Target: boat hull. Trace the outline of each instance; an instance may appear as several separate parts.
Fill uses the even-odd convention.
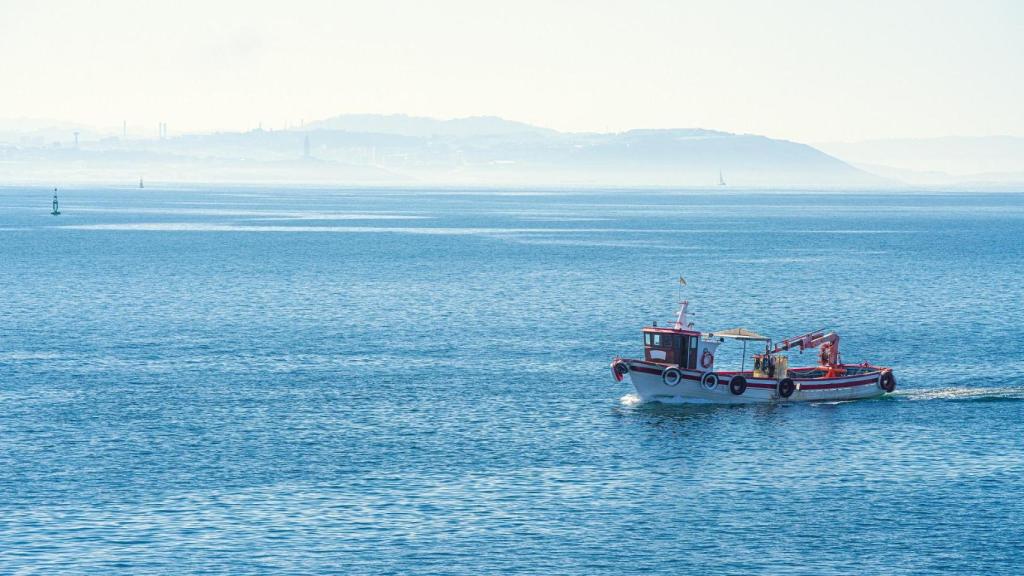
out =
[[[794,389],[789,397],[783,398],[779,392],[779,380],[753,377],[751,372],[679,370],[680,376],[677,383],[672,385],[673,378],[666,378],[664,372],[669,366],[638,360],[624,360],[629,369],[628,376],[642,402],[684,403],[740,404],[782,402],[815,402],[842,401],[871,398],[884,395],[886,391],[882,387],[883,368],[856,367],[857,374],[837,377],[802,378],[796,375],[790,375]],[[736,376],[742,376],[747,383],[741,394],[735,394],[730,388],[730,381]],[[708,374],[714,374],[717,378],[717,384],[710,378],[704,378]]]

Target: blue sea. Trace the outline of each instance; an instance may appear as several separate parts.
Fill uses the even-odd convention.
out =
[[[173,188],[70,188],[59,191],[63,214],[51,217],[49,188],[0,188],[0,574],[809,574],[1022,574],[1024,561],[1024,194],[735,191],[343,189],[198,186]],[[688,299],[699,330],[744,327],[780,338],[826,327],[841,333],[844,361],[893,366],[899,387],[882,399],[841,403],[734,406],[638,405],[629,384],[611,380],[609,359],[642,354],[641,326],[671,319],[679,297]],[[722,368],[739,366],[742,348],[726,343],[716,360]],[[791,358],[791,365],[814,362],[809,353]]]

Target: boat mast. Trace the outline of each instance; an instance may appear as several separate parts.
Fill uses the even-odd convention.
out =
[[[688,301],[680,301],[680,306],[679,310],[677,314],[677,318],[672,328],[678,330],[683,330],[687,328],[687,317]]]
[[[686,282],[683,276],[680,274],[679,281],[679,285],[677,289],[677,300],[679,300],[680,307],[677,314],[677,318],[673,326],[674,329],[679,330],[687,329],[687,317],[688,301],[681,299],[681,289],[686,286]]]

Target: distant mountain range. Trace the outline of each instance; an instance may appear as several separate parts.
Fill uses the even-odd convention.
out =
[[[1024,138],[1010,136],[963,137],[951,136],[939,138],[892,139],[816,144],[818,148],[871,172],[913,184],[928,186],[996,187],[1000,185],[1018,185],[1024,182]]]
[[[280,182],[355,185],[582,186],[660,186],[719,187],[719,174],[730,187],[825,188],[877,188],[903,185],[899,169],[858,167],[809,145],[748,134],[737,134],[701,129],[640,129],[617,133],[566,133],[490,116],[442,120],[410,115],[339,115],[294,129],[181,135],[164,139],[126,139],[74,127],[81,135],[77,149],[69,133],[55,143],[52,132],[73,126],[55,124],[46,130],[18,131],[0,121],[0,182],[113,181],[136,182],[140,176],[151,182]]]

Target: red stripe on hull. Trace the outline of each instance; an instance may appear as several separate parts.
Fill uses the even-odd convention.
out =
[[[661,370],[657,370],[644,367],[636,366],[630,366],[630,370],[638,372],[656,375],[661,375],[663,371]]]
[[[814,390],[836,388],[842,388],[859,386],[877,383],[877,378],[873,378],[869,379],[850,382],[817,384],[807,384],[803,382],[800,382],[800,390]]]
[[[638,366],[630,364],[629,366],[630,370],[643,373],[661,376],[666,368],[652,368],[645,366]],[[681,376],[683,379],[695,381],[700,381],[701,377],[695,375],[689,374],[684,370],[680,369]]]
[[[793,378],[794,382],[798,384],[801,390],[813,390],[836,389],[860,386],[877,383],[878,375],[877,373],[867,377],[861,377],[855,380],[845,380],[856,377],[850,376],[834,379],[821,379]],[[630,365],[630,370],[653,375],[661,376],[666,368],[653,368],[646,366]],[[719,376],[719,386],[727,386],[731,376],[744,373],[733,371],[714,372]],[[775,389],[778,384],[752,382],[748,381],[747,386],[751,388],[766,389]],[[680,370],[682,379],[700,382],[702,377],[690,374]]]

